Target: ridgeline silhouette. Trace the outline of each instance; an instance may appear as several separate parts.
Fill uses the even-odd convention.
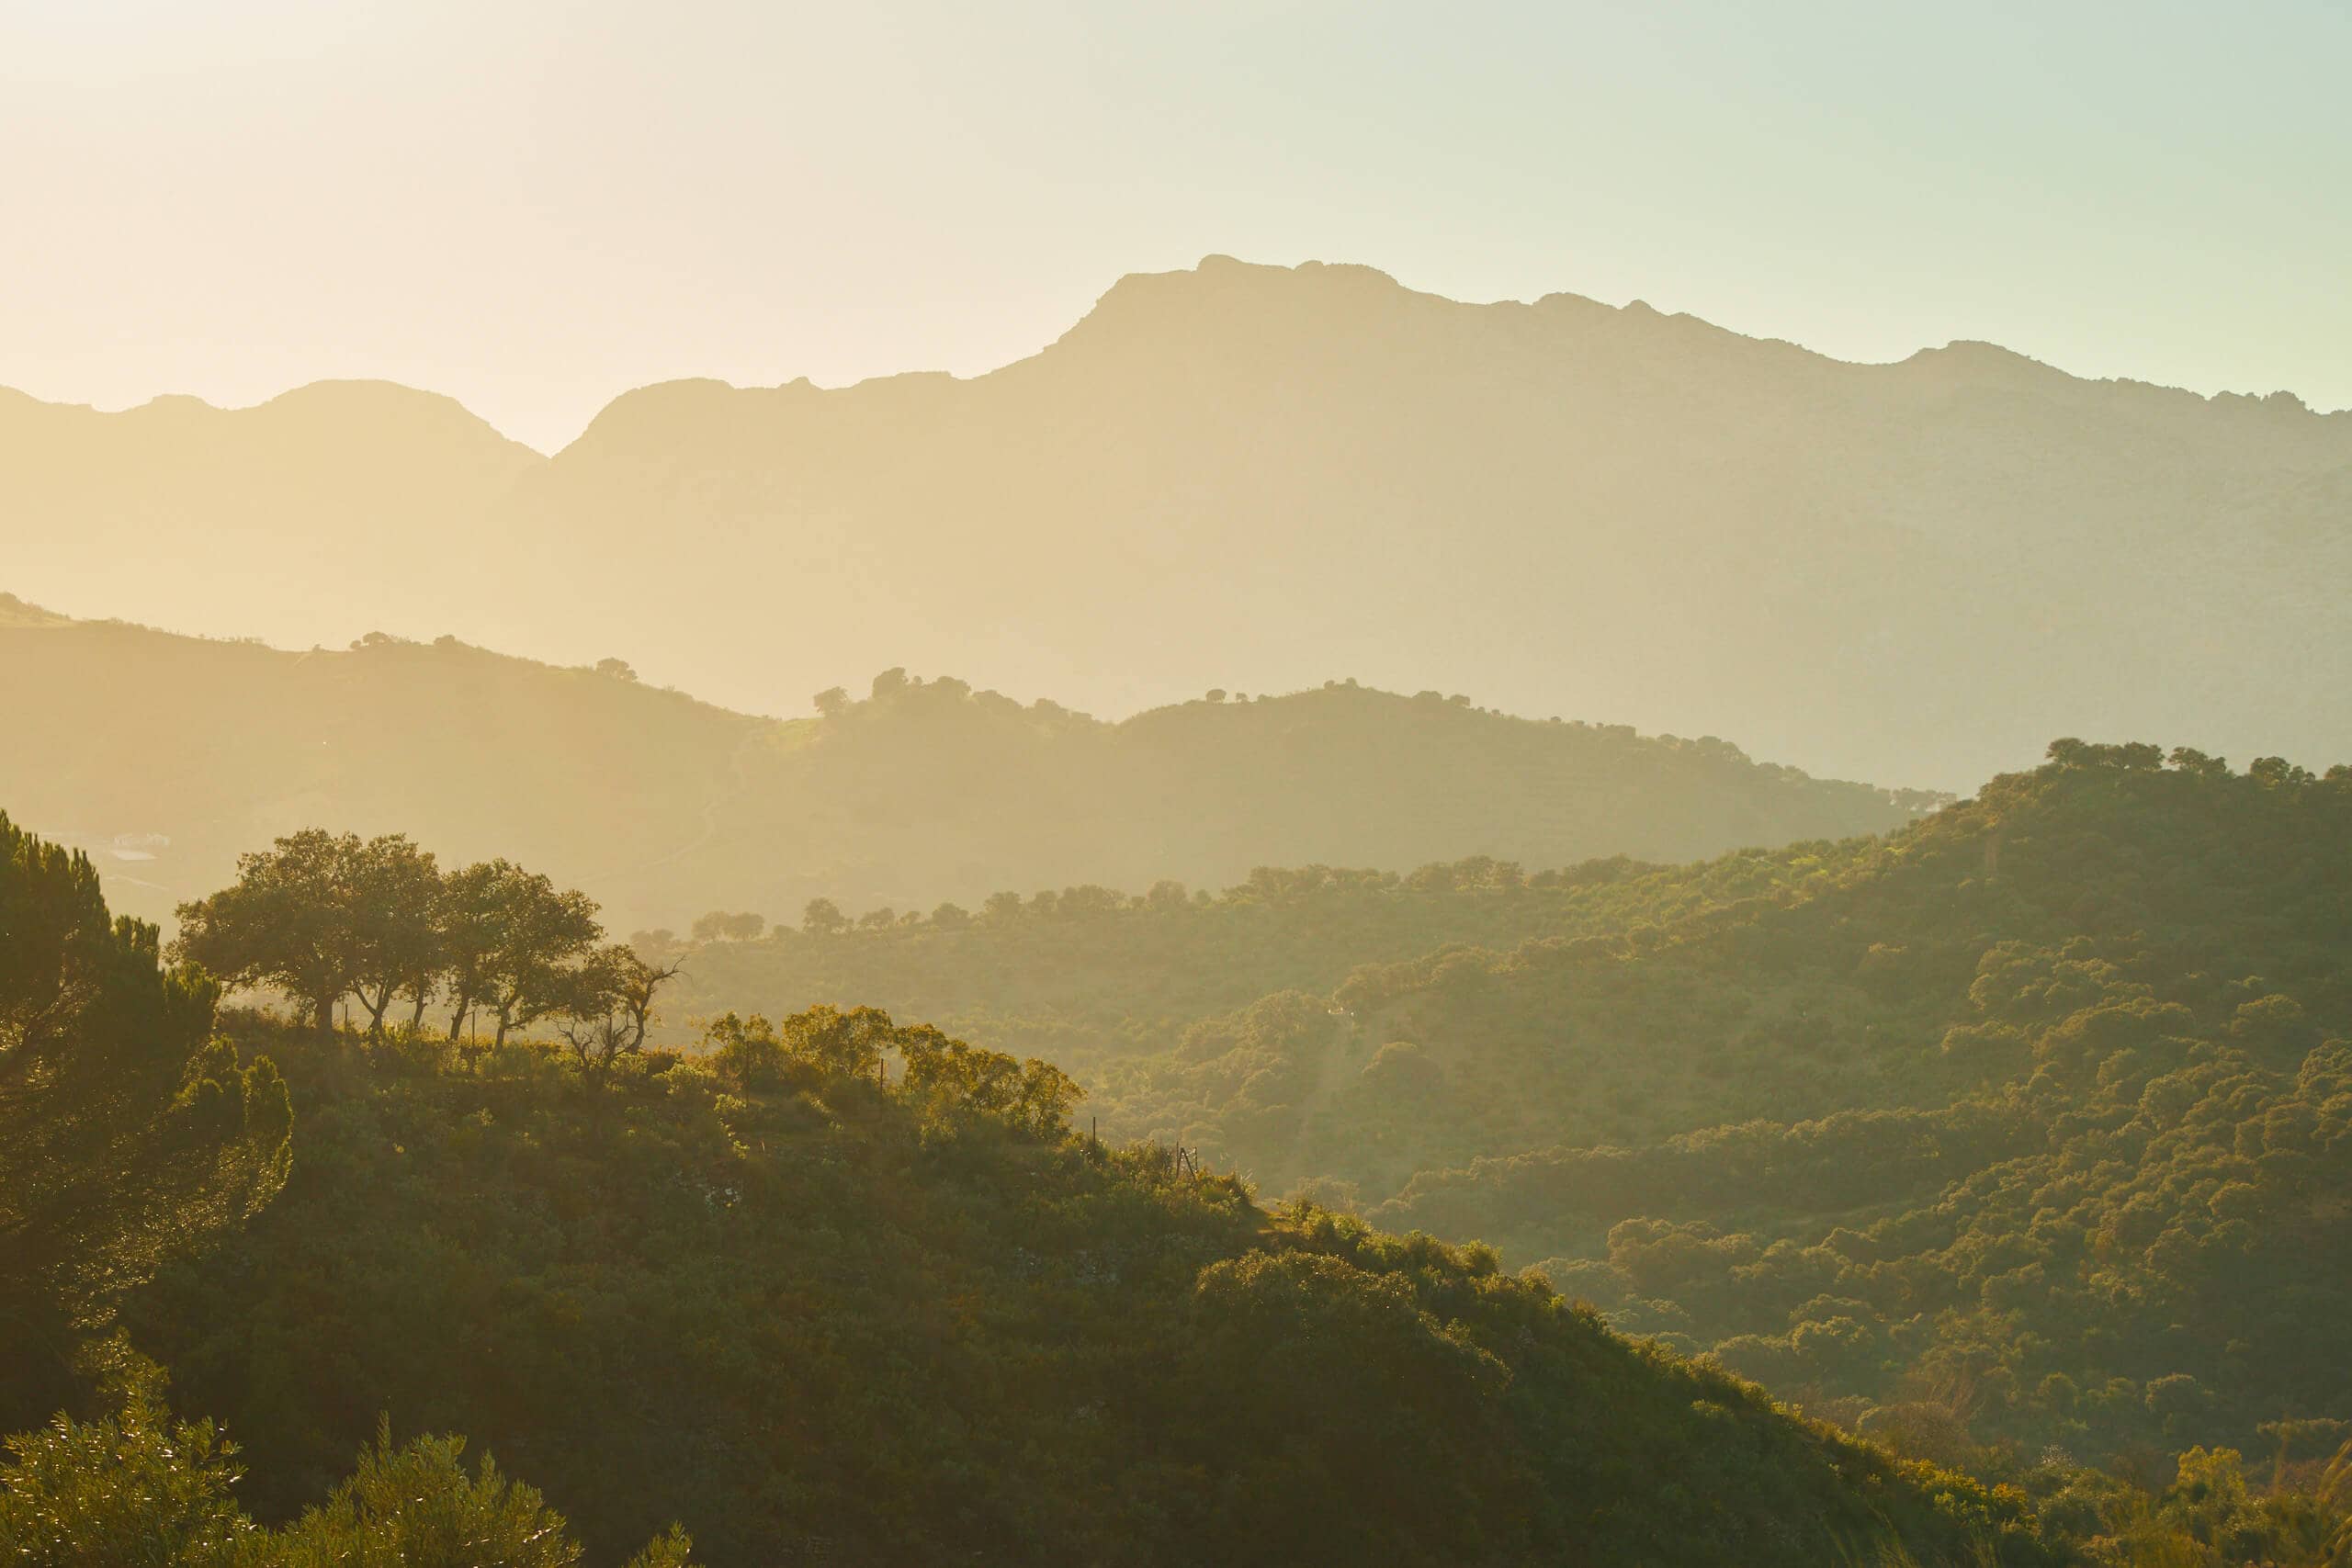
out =
[[[1233,883],[1258,864],[1300,862],[1402,866],[1488,853],[1545,867],[1612,852],[1679,861],[1740,846],[1876,831],[1899,824],[1933,797],[1815,779],[1749,759],[1724,740],[1641,738],[1629,728],[1512,719],[1431,692],[1407,698],[1340,683],[1248,702],[1215,695],[1107,724],[1058,706],[886,671],[865,699],[820,693],[818,716],[784,723],[733,714],[641,682],[622,663],[560,670],[460,645],[366,637],[346,650],[299,654],[106,623],[0,624],[0,705],[15,742],[0,755],[0,790],[31,827],[93,852],[118,903],[153,919],[231,878],[237,856],[304,827],[408,835],[448,863],[510,856],[595,897],[616,928],[680,924],[713,906],[794,917],[811,897],[913,908],[1064,884]]]
[[[2352,641],[2352,413],[2314,414],[2289,394],[2220,397],[2074,377],[1986,344],[1958,343],[1888,365],[1855,365],[1650,310],[1555,294],[1531,304],[1465,305],[1411,291],[1365,266],[1264,267],[1211,256],[1195,270],[1124,278],[1058,343],[984,377],[898,376],[840,389],[677,381],[627,393],[552,458],[513,446],[444,400],[381,386],[321,385],[232,413],[175,399],[116,415],[0,397],[0,510],[21,523],[14,587],[62,607],[307,645],[360,623],[424,638],[445,632],[568,663],[620,652],[649,673],[743,710],[785,712],[797,694],[901,662],[1123,713],[1195,692],[1206,663],[1255,688],[1295,689],[1344,669],[1375,685],[1471,690],[1513,712],[1568,712],[1683,734],[1720,733],[1815,772],[1964,788],[2030,760],[2052,733],[2187,731],[2232,754],[2333,755],[2352,726],[2352,695],[2278,679]],[[200,569],[209,601],[191,624],[183,586]]]

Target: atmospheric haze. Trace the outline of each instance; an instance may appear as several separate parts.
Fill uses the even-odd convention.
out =
[[[385,385],[319,384],[244,411],[168,399],[122,414],[0,400],[0,498],[18,525],[15,591],[52,609],[308,647],[374,629],[424,641],[444,635],[566,664],[620,656],[648,678],[750,713],[803,714],[808,692],[900,665],[1117,716],[1220,685],[1284,692],[1342,677],[1393,690],[1456,689],[1507,710],[1732,739],[1762,756],[1839,777],[1958,789],[2032,760],[2051,736],[2191,728],[2224,754],[2324,758],[2352,724],[2344,692],[2276,678],[2322,662],[2352,634],[2352,413],[2320,414],[2289,394],[2256,399],[2077,378],[1990,344],[1955,343],[1885,365],[1852,365],[1688,318],[1567,296],[1474,307],[1412,291],[1362,265],[1268,267],[1212,256],[1192,270],[1125,277],[1046,351],[977,378],[901,375],[836,390],[671,382],[620,396],[552,459],[514,445],[447,400]]]
[[[0,1],[0,1563],[243,1568],[971,1563],[1250,1568],[2352,1568],[2352,12],[2329,0],[2186,5],[1069,3]]]

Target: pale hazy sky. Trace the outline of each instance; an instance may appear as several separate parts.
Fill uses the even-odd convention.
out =
[[[382,377],[453,394],[515,436],[551,449],[625,388],[682,375],[833,384],[906,367],[978,371],[1033,351],[1066,329],[1120,273],[1185,266],[1212,251],[1263,261],[1362,261],[1454,298],[1632,297],[1856,359],[1886,359],[1957,337],[1990,338],[2075,371],[2352,404],[2352,6],[2346,0],[2223,4],[1389,4],[1317,0],[1125,4],[507,0],[0,0],[0,385],[110,409],[175,390],[238,405],[322,377]]]

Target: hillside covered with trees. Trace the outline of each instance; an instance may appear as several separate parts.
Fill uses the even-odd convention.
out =
[[[1192,1031],[1178,1057],[1272,1048],[1248,1088],[1279,1089],[1284,1051],[1373,1017],[1504,1032],[1513,1010],[1589,994],[1586,1023],[1768,957],[1803,1004],[1860,1042],[1847,1068],[1945,1007],[1935,985],[1883,986],[1893,934],[1990,1019],[1947,1029],[1933,1048],[1963,1085],[1951,1101],[1502,1159],[1415,1178],[1378,1217],[1568,1248],[1519,1279],[1486,1247],[1389,1239],[1311,1201],[1268,1207],[1179,1142],[1104,1143],[1070,1130],[1081,1087],[1060,1072],[862,1008],[713,1020],[688,1057],[630,1040],[601,1058],[523,1035],[485,1048],[399,1023],[354,1034],[240,1015],[216,1034],[209,981],[162,966],[152,931],[107,921],[89,864],[16,832],[0,910],[10,938],[5,1147],[40,1151],[6,1221],[57,1261],[20,1280],[14,1309],[59,1351],[7,1383],[12,1422],[55,1400],[77,1407],[0,1461],[0,1540],[212,1542],[184,1561],[299,1563],[365,1540],[427,1563],[450,1528],[612,1559],[650,1538],[645,1562],[684,1562],[683,1518],[715,1562],[793,1540],[803,1552],[926,1553],[951,1538],[1010,1557],[1054,1541],[1104,1561],[1158,1562],[1168,1525],[1238,1561],[1486,1560],[2044,1562],[2331,1563],[2352,1501],[2325,1344],[2302,1337],[2341,1290],[2342,1043],[2310,1044],[2344,998],[2336,863],[2345,777],[2064,742],[2052,763],[1883,843],[1801,846],[1766,875],[1748,855],[1676,872],[1614,864],[1547,880],[1477,864],[1414,878],[1291,878],[1293,905],[1537,898],[1570,919],[1632,930],[1359,971],[1325,1009],[1295,993]],[[267,894],[335,931],[338,890],[402,845],[294,834],[188,917],[180,950],[201,949]],[[2297,985],[2130,980],[2088,950],[2111,921],[2227,973],[2256,960]],[[1432,1105],[1478,1058],[1393,1041],[1363,1076],[1410,1071]],[[2119,857],[2169,869],[2094,906],[2064,884]],[[1902,1459],[1787,1416],[1712,1362],[1892,1444]],[[936,919],[826,931],[851,942],[944,936]],[[1217,924],[1254,907],[1239,891],[1162,906]],[[1296,1134],[1318,1118],[1224,1110],[1223,1127]],[[1950,940],[1955,876],[1976,928],[2026,933]],[[456,1438],[392,1432],[468,1433],[509,1465],[469,1464]],[[1283,878],[1254,879],[1260,907],[1283,908]],[[1656,974],[1596,986],[1594,964]],[[746,938],[718,920],[694,953]],[[252,1459],[243,1481],[210,1415]],[[1344,1084],[1317,1116],[1363,1109]],[[1152,915],[1148,898],[1084,916]]]
[[[870,996],[944,1019],[987,1045],[1053,1055],[1080,1077],[1105,1132],[1189,1146],[1277,1191],[1359,1206],[1379,1224],[1491,1241],[1632,1329],[1721,1358],[1787,1395],[1949,1457],[1996,1443],[2112,1456],[2188,1438],[2304,1455],[2352,1416],[2352,1389],[2310,1371],[2345,1276],[2346,1047],[2352,1012],[2352,772],[2318,776],[2271,759],[2240,773],[2199,752],[2066,741],[2047,763],[1885,839],[1805,842],[1671,868],[1615,860],[1536,874],[1488,861],[1430,867],[1411,875],[1269,870],[1216,896],[1079,889],[922,917],[818,909],[797,930],[758,935],[715,914],[696,937],[640,936],[686,972],[688,1009]]]
[[[1896,1427],[1945,1458],[1994,1440],[2108,1456],[2191,1439],[2308,1454],[2352,1418],[2352,1393],[2323,1343],[2351,1281],[2345,1192],[2352,1187],[2352,772],[2318,778],[2274,761],[2240,774],[2193,752],[2061,743],[2050,762],[1885,841],[1806,846],[1702,869],[1713,879],[1757,860],[1753,893],[1675,919],[1359,969],[1328,997],[1278,996],[1193,1030],[1177,1050],[1114,1073],[1102,1100],[1123,1126],[1184,1139],[1273,1183],[1357,1195],[1379,1224],[1488,1238],[1630,1327],[1700,1351],[1854,1423]]]
[[[406,836],[449,864],[507,857],[591,894],[619,929],[682,926],[713,906],[787,919],[819,897],[855,908],[978,906],[996,892],[1089,884],[1145,886],[1168,876],[1211,886],[1241,880],[1258,864],[1408,865],[1487,854],[1546,867],[1612,853],[1679,861],[1750,844],[1883,830],[1932,797],[1822,780],[1748,758],[1724,740],[1639,736],[1626,727],[1514,719],[1433,692],[1408,698],[1342,683],[1247,702],[1223,694],[1107,723],[1057,706],[887,671],[865,698],[822,692],[815,716],[785,723],[737,715],[643,683],[620,661],[560,670],[459,644],[367,637],[346,649],[301,653],[39,615],[20,604],[0,618],[0,712],[15,739],[0,755],[0,792],[33,828],[92,853],[118,903],[153,919],[230,880],[237,856],[303,828]]]
[[[799,1557],[1254,1562],[1821,1562],[2056,1564],[2071,1551],[2026,1495],[1908,1461],[1782,1412],[1736,1379],[1621,1338],[1538,1280],[1502,1273],[1491,1250],[1385,1236],[1311,1205],[1267,1211],[1240,1184],[1153,1144],[1117,1149],[1071,1133],[1069,1079],[868,1010],[718,1021],[697,1058],[631,1049],[602,1074],[521,1038],[471,1057],[437,1035],[390,1030],[381,1038],[219,1015],[201,975],[160,965],[151,929],[107,923],[88,862],[1,827],[0,927],[7,933],[0,1149],[67,1127],[0,1210],[11,1242],[40,1237],[57,1263],[10,1283],[73,1343],[63,1378],[6,1384],[9,1422],[53,1396],[74,1409],[10,1440],[0,1461],[0,1541],[14,1561],[267,1565],[394,1560],[421,1568],[591,1560],[669,1565]]]

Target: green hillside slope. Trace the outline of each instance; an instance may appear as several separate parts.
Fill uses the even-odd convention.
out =
[[[1109,1149],[893,1084],[787,1063],[765,1083],[658,1058],[595,1093],[536,1050],[513,1048],[469,1072],[422,1047],[355,1066],[271,1036],[293,1073],[301,1164],[283,1198],[248,1231],[141,1292],[129,1314],[137,1344],[172,1368],[175,1398],[224,1417],[255,1467],[248,1502],[266,1517],[324,1488],[376,1422],[464,1431],[538,1487],[603,1551],[682,1520],[709,1561],[1037,1562],[1820,1563],[1901,1544],[1922,1562],[2054,1562],[2023,1498],[1916,1468],[1782,1415],[1738,1382],[1617,1338],[1541,1284],[1500,1273],[1490,1252],[1383,1237],[1316,1210],[1265,1212],[1234,1181],[1177,1168],[1163,1149]]]
[[[1536,1275],[1509,1275],[1492,1248],[1385,1235],[1310,1203],[1272,1207],[1163,1143],[1114,1147],[1069,1131],[1073,1086],[1060,1075],[864,1010],[725,1022],[703,1058],[634,1053],[591,1072],[541,1043],[465,1050],[433,1036],[300,1033],[247,1016],[215,1036],[209,986],[158,965],[151,931],[107,923],[89,866],[0,825],[0,1154],[33,1151],[0,1208],[11,1244],[34,1237],[52,1264],[11,1279],[2,1308],[62,1342],[59,1370],[0,1380],[7,1411],[51,1393],[86,1408],[97,1373],[111,1411],[8,1439],[0,1459],[0,1546],[29,1562],[159,1561],[246,1568],[366,1560],[455,1568],[488,1554],[522,1565],[613,1561],[650,1537],[643,1565],[707,1561],[1198,1562],[2101,1564],[2329,1563],[2352,1534],[2352,1461],[2324,1461],[2325,1418],[2290,1421],[2272,1483],[2258,1486],[2237,1451],[2198,1450],[2110,1474],[1970,1445],[1948,1405],[1882,1403],[1865,1423],[1914,1454],[1941,1440],[1963,1469],[1904,1458],[1789,1413],[1721,1369],[1622,1337]],[[2306,1052],[2285,1114],[2229,1051],[2284,1061],[2301,1025],[2270,992],[2234,1010],[2226,1071],[2188,1120],[2206,1131],[2260,1109],[2259,1150],[2240,1122],[2232,1154],[2256,1168],[2199,1196],[2219,1228],[2182,1237],[2179,1215],[2150,1249],[2211,1286],[2247,1257],[2250,1224],[2281,1191],[2325,1199],[2346,1136],[2345,1047]],[[1773,1302],[1811,1278],[1824,1249],[1771,1247],[1713,1293],[1709,1269],[1747,1240],[1653,1223],[1612,1230],[1608,1268],[1651,1292],[1640,1309],[1694,1316],[1730,1293]],[[1869,1369],[1867,1312],[1933,1274],[1919,1261],[1847,1281],[1863,1300],[1812,1301],[1781,1351],[1855,1378]],[[2085,1373],[2044,1377],[2035,1396],[2095,1421],[2125,1379],[2098,1377],[2123,1342],[2093,1328],[2072,1345],[2020,1334],[2017,1347]],[[2016,1098],[2046,1097],[2076,1081],[2107,1007],[2029,1043],[2043,1064]],[[2312,1365],[2325,1360],[2324,1265],[2280,1292],[2278,1319]],[[2256,779],[2280,829],[2324,827],[2341,780]],[[2133,1388],[2176,1444],[2211,1412],[2188,1374]],[[2129,754],[2075,755],[2069,773],[2116,773],[2143,805],[2174,786]],[[1832,1233],[1827,1253],[1893,1259],[1917,1222]],[[2070,972],[2054,991],[2007,965],[1981,1003],[2079,1002]],[[2027,1314],[2062,1294],[2039,1265],[2009,1271],[1996,1310]],[[2066,1248],[2071,1213],[1955,1250]],[[1719,1174],[1752,1202],[1791,1196],[1769,1164]],[[1833,1156],[1872,1145],[1837,1122],[1785,1140]],[[160,1359],[179,1410],[226,1416],[226,1431],[164,1412],[147,1357]],[[2142,1227],[2163,1182],[2130,1195],[2110,1228]],[[424,1428],[467,1434],[503,1461],[467,1464],[457,1438],[394,1438]],[[2055,1178],[2078,1201],[2112,1170],[2093,1162]],[[1808,1201],[1865,1179],[1860,1169],[1812,1172]],[[2289,927],[2324,908],[2291,885],[2280,903]],[[1754,1127],[1713,1142],[1752,1153],[1775,1142]],[[2190,1104],[2165,1076],[2138,1108]]]
[[[2271,762],[2237,775],[2195,755],[2068,744],[2038,773],[2011,777],[1887,842],[1776,857],[1797,886],[1657,927],[1361,970],[1335,992],[1342,1018],[1302,1000],[1262,1002],[1137,1074],[1125,1089],[1126,1124],[1155,1124],[1283,1182],[1311,1176],[1357,1183],[1381,1223],[1489,1237],[1631,1325],[1703,1350],[1849,1418],[1937,1427],[1950,1444],[1993,1437],[2104,1452],[2192,1438],[2261,1447],[2264,1422],[2352,1418],[2352,1394],[2323,1342],[2348,1277],[2352,1140],[2352,771],[2319,779]]]

